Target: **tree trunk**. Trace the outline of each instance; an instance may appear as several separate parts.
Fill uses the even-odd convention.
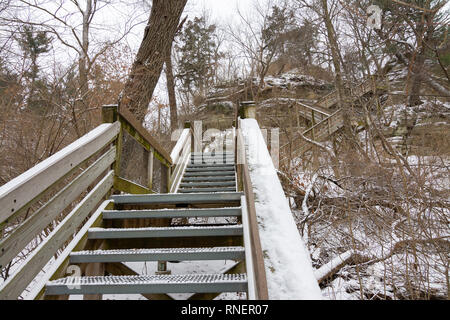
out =
[[[83,16],[82,29],[82,40],[79,61],[79,81],[81,100],[83,100],[86,98],[88,91],[88,59],[87,59],[89,47],[89,33],[90,23],[92,16],[92,0],[88,0],[86,3],[86,9],[82,12]]]
[[[170,109],[170,114],[171,130],[172,132],[178,129],[178,122],[177,105],[175,91],[175,83],[174,79],[172,62],[171,57],[171,50],[172,46],[171,45],[165,60],[166,70],[166,77],[168,94]]]
[[[426,44],[431,40],[432,31],[428,30],[431,26],[432,29],[433,20],[433,16],[425,13],[422,14],[421,20],[417,22],[416,31],[416,36],[418,49],[416,54],[413,54],[411,70],[412,72],[412,76],[410,82],[410,92],[406,92],[409,94],[408,101],[409,106],[413,106],[421,104],[420,95],[421,87],[424,80],[422,75],[424,70],[426,57]],[[429,7],[429,2],[427,6]]]
[[[339,49],[336,38],[335,32],[330,16],[328,9],[327,0],[322,0],[322,6],[325,24],[326,25],[327,33],[332,55],[332,59],[335,71],[335,83],[338,96],[338,101],[337,103],[338,109],[342,109],[343,120],[344,124],[344,129],[345,133],[349,135],[351,133],[351,129],[350,116],[348,108],[343,101],[344,88],[343,88],[341,68],[340,64]]]
[[[125,86],[121,100],[121,107],[126,107],[134,114],[139,121],[143,122],[156,85],[159,79],[164,64],[165,56],[171,45],[182,13],[186,4],[187,0],[153,0],[151,12],[141,45],[139,49],[128,80]]]

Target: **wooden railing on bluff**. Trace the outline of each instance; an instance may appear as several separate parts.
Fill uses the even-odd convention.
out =
[[[301,133],[295,136],[287,143],[280,147],[280,162],[284,162],[289,159],[292,159],[294,155],[299,155],[311,149],[313,145],[307,142],[303,137],[317,142],[322,141],[340,129],[343,125],[342,109],[338,109],[332,113],[328,112],[327,114],[326,110],[337,103],[338,99],[338,95],[336,90],[319,99],[316,103],[316,107],[319,106],[327,116],[321,118],[319,122],[312,121],[312,126]],[[372,75],[356,86],[346,90],[346,102],[352,102],[358,99],[365,94],[369,92],[385,88],[380,78],[376,75]],[[312,113],[313,107],[307,106],[305,112],[307,116]]]
[[[329,116],[318,123],[302,132],[302,135],[306,138],[315,141],[323,141],[332,134],[340,129],[343,125],[342,109],[339,109]],[[289,142],[280,147],[280,162],[284,162],[289,159],[292,159],[292,156],[301,154],[307,151],[313,147],[313,145],[305,141],[305,140],[301,135],[297,135]]]
[[[380,78],[376,75],[371,75],[366,79],[359,84],[355,86],[345,90],[345,96],[349,97],[353,101],[358,98],[367,93],[374,90],[374,85],[376,89],[383,89],[384,87]],[[328,109],[334,105],[336,105],[338,101],[338,94],[336,89],[330,93],[320,98],[315,104],[319,106]]]
[[[76,141],[14,179],[0,187],[0,270],[8,274],[5,281],[0,284],[0,300],[19,298],[28,287],[32,292],[27,298],[38,299],[42,298],[46,282],[66,276],[69,271],[69,255],[71,251],[84,250],[88,240],[88,229],[101,225],[102,211],[111,207],[111,200],[107,200],[113,192],[122,192],[134,194],[146,194],[158,189],[163,193],[176,192],[193,149],[193,133],[189,126],[182,130],[176,144],[170,154],[147,132],[128,110],[119,110],[118,105],[107,105],[102,108],[103,123]],[[253,200],[248,175],[244,165],[240,176],[244,183],[244,192],[248,208],[243,215],[247,225],[251,258],[246,264],[249,280],[253,284],[249,289],[249,295],[257,299],[264,299],[268,297],[265,279],[264,262],[260,246]],[[125,156],[122,152],[125,132],[149,154],[142,165],[147,168],[147,185],[142,185],[121,177],[121,159]],[[159,187],[155,189],[154,172],[156,162],[161,163],[157,167],[160,172]],[[48,268],[45,274],[36,281],[38,275],[44,268]],[[40,236],[41,239],[34,248],[30,247]],[[47,264],[55,257],[52,265]]]

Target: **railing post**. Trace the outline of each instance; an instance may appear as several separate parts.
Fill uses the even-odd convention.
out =
[[[194,140],[192,130],[192,126],[190,121],[185,121],[184,126],[185,129],[190,129],[191,141],[191,148],[190,146],[191,153],[194,149]]]
[[[240,116],[242,119],[251,118],[256,119],[256,106],[254,101],[246,101],[240,103]]]
[[[193,148],[193,152],[197,153],[201,153],[202,151],[202,121],[194,121],[194,128],[193,133],[194,131]]]
[[[105,123],[112,123],[118,120],[118,105],[105,105],[103,106],[102,107],[102,122]]]
[[[118,105],[104,105],[102,108],[102,119],[104,123],[113,123],[119,120],[118,109]],[[122,151],[123,135],[123,128],[121,124],[119,133],[117,138],[115,142],[116,148],[116,154],[114,166],[114,172],[115,176],[120,177],[120,164]]]

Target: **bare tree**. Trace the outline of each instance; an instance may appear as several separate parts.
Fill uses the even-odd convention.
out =
[[[76,97],[71,105],[72,111],[72,122],[78,136],[84,134],[91,126],[83,115],[91,108],[89,96],[89,76],[98,58],[104,54],[110,48],[120,43],[132,29],[143,22],[135,18],[140,16],[135,12],[122,16],[126,18],[119,24],[124,27],[116,33],[112,40],[94,41],[93,31],[97,32],[106,30],[106,26],[94,22],[95,18],[100,16],[99,12],[113,4],[125,6],[118,0],[72,0],[68,1],[28,0],[10,0],[10,5],[8,9],[8,14],[1,18],[11,26],[18,25],[26,25],[37,26],[41,29],[51,34],[65,47],[75,52],[77,56],[78,82]],[[79,121],[78,116],[81,116],[83,121]],[[27,11],[31,14],[26,15]]]

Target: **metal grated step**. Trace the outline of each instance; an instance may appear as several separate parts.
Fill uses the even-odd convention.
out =
[[[232,171],[210,171],[192,172],[185,172],[184,177],[204,176],[227,176],[234,175],[234,170]]]
[[[198,217],[226,217],[241,216],[241,207],[228,207],[226,208],[213,208],[199,209],[195,208],[171,209],[152,209],[138,210],[107,210],[103,211],[103,220],[122,219],[135,219],[158,218],[175,218]]]
[[[204,162],[208,164],[209,163],[214,163],[215,161],[219,161],[219,163],[221,163],[226,162],[231,164],[235,161],[234,157],[191,157],[191,163],[199,163]]]
[[[234,192],[236,191],[236,187],[235,186],[233,187],[213,187],[193,188],[179,188],[178,191],[180,193],[190,193],[209,192]]]
[[[218,163],[220,164],[214,163],[189,163],[187,167],[188,168],[197,168],[214,167],[234,167],[234,163]]]
[[[189,188],[208,187],[229,187],[234,186],[237,184],[236,183],[233,179],[233,181],[209,182],[195,182],[187,183],[183,182],[180,184],[180,188]]]
[[[187,182],[193,182],[202,181],[206,182],[219,181],[235,181],[235,177],[234,175],[231,175],[227,176],[213,176],[209,177],[205,176],[195,177],[183,177],[182,182],[182,183]]]
[[[234,165],[228,165],[230,166],[211,167],[192,167],[188,166],[186,169],[186,172],[203,172],[222,171],[234,171]]]
[[[183,261],[206,260],[240,260],[244,259],[245,255],[244,247],[210,247],[208,248],[172,248],[150,249],[132,249],[110,250],[102,250],[84,251],[72,252],[70,256],[70,263],[96,263],[131,262],[156,261]]]
[[[224,193],[206,193],[184,194],[177,193],[167,194],[157,194],[135,195],[114,195],[110,198],[117,204],[140,204],[145,205],[156,204],[160,205],[169,204],[196,204],[219,203],[240,203],[242,192],[226,192]]]
[[[99,276],[89,277],[71,277],[63,278],[48,282],[46,286],[46,295],[94,294],[134,294],[167,293],[205,293],[228,292],[242,292],[247,290],[247,278],[245,274],[197,274],[195,275],[150,275],[128,276],[107,276],[103,277]]]
[[[213,152],[215,153],[209,152],[192,152],[191,155],[194,156],[216,156],[220,155],[227,156],[234,156],[234,152],[226,152],[221,151],[223,152]]]
[[[169,227],[159,227],[137,228],[92,228],[88,230],[88,239],[131,239],[140,238],[185,237],[228,236],[241,236],[243,233],[242,225],[227,225],[223,226],[191,226]]]

